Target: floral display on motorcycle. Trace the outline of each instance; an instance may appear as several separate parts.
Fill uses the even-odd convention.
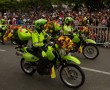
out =
[[[12,27],[14,30],[18,30],[19,26],[14,26]]]
[[[84,26],[80,28],[80,33],[85,34],[87,36],[91,35],[90,34],[90,31],[88,27]]]
[[[53,22],[49,22],[43,27],[45,27],[45,31],[48,32],[52,33],[53,26]]]
[[[58,44],[60,48],[69,50],[73,50],[74,44],[71,39],[67,36],[60,36],[58,39]]]

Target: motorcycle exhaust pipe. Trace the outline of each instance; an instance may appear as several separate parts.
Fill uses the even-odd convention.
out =
[[[17,56],[22,56],[24,54],[22,52],[18,51],[16,53]]]

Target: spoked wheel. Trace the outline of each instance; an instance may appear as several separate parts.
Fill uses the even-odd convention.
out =
[[[21,60],[20,66],[21,64],[21,68],[26,74],[31,75],[35,73],[36,69],[34,69],[32,63],[25,61],[23,57]]]
[[[84,73],[80,67],[74,64],[68,64],[64,66],[63,65],[60,71],[60,77],[62,81],[63,81],[66,86],[73,88],[77,88],[83,85],[85,80],[85,76]]]
[[[84,56],[88,59],[93,59],[97,58],[98,54],[99,56],[99,51],[98,47],[94,44],[89,44],[83,47],[83,51],[82,52]]]

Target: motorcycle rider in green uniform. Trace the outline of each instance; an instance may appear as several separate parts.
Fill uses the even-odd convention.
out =
[[[45,43],[46,43],[50,40],[55,40],[59,37],[61,28],[60,24],[59,24],[56,22],[49,22],[45,19],[39,19],[35,21],[35,26],[36,30],[33,32],[32,33],[32,47],[34,51],[40,51],[35,53],[38,53],[35,55],[41,56],[39,57],[43,57],[41,55],[43,54],[41,54],[42,50],[41,48],[45,48],[43,47]]]
[[[61,25],[56,21],[49,21],[45,26],[45,30],[47,37],[50,37],[50,39],[55,38],[53,39],[58,39],[59,35],[60,37],[60,32],[62,29]]]
[[[65,23],[63,27],[63,35],[69,35],[73,34],[74,30],[73,25],[73,21],[74,21],[72,17],[67,17],[64,19],[64,23]]]
[[[45,42],[47,39],[46,34],[42,31],[46,28],[44,27],[47,22],[47,20],[45,19],[39,19],[35,21],[35,28],[36,30],[32,32],[32,46],[33,54],[39,57],[40,59],[40,63],[38,64],[40,64],[38,68],[40,68],[39,73],[41,73],[41,74],[45,72],[46,74],[46,69],[44,69],[46,64],[45,65],[47,58],[48,57],[42,57],[42,51],[45,50],[44,43],[47,43]]]
[[[7,27],[5,19],[1,19],[0,22],[0,30],[1,36],[2,44],[4,44],[4,40],[3,37],[7,29]]]
[[[63,27],[63,35],[65,35],[65,36],[69,36],[69,38],[71,38],[74,43],[74,44],[76,48],[73,49],[74,51],[77,51],[77,48],[79,47],[79,39],[76,33],[75,33],[76,32],[76,29],[74,28],[74,23],[73,22],[74,21],[72,17],[67,17],[64,20],[65,23]],[[75,39],[73,40],[73,38]],[[75,41],[75,42],[74,41]]]

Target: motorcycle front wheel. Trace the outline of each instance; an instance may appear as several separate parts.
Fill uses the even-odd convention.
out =
[[[30,62],[25,61],[25,60],[26,59],[22,58],[20,63],[21,67],[21,68],[23,71],[25,73],[29,75],[33,75],[35,73],[36,69],[34,69],[32,63]]]
[[[99,51],[98,47],[94,44],[87,44],[89,45],[85,45],[83,48],[82,52],[84,56],[88,59],[93,59],[97,58],[98,54],[99,56]]]
[[[62,82],[67,86],[72,88],[76,88],[80,87],[84,84],[85,80],[85,76],[84,73],[80,67],[74,64],[69,64],[62,66],[62,68],[60,70],[60,77]]]

